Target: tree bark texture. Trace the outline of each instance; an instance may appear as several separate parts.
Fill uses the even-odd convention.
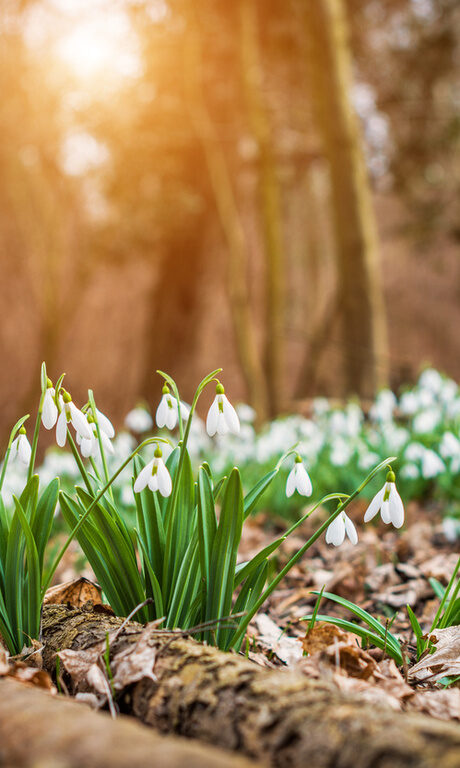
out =
[[[460,728],[418,715],[396,713],[390,708],[373,706],[356,696],[346,696],[325,680],[310,680],[299,670],[265,669],[236,654],[222,652],[189,639],[159,632],[148,628],[156,681],[144,678],[121,693],[118,703],[121,709],[133,713],[143,722],[163,732],[174,733],[204,741],[281,767],[300,768],[307,765],[322,768],[458,768],[460,751]],[[122,620],[92,611],[51,605],[44,608],[43,623],[44,661],[50,672],[55,669],[55,651],[64,648],[85,649],[104,639],[107,633],[119,627]],[[135,642],[142,628],[131,622],[111,644],[111,654],[115,654]]]
[[[378,387],[387,383],[388,356],[385,312],[379,268],[377,229],[359,128],[350,97],[353,80],[347,21],[343,0],[307,0],[299,5],[303,17],[313,111],[329,165],[332,203],[332,220],[334,231],[340,299],[343,316],[344,339],[345,385],[347,392],[371,398]]]
[[[0,767],[5,768],[128,768],[184,768],[250,768],[257,764],[210,747],[175,737],[166,737],[154,733],[130,718],[122,716],[113,721],[106,713],[92,712],[87,706],[63,697],[55,697],[37,688],[7,678],[0,680]]]

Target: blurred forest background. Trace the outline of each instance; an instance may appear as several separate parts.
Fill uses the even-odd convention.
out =
[[[396,388],[415,379],[423,363],[430,363],[459,380],[460,187],[460,5],[458,0],[22,0],[2,0],[0,7],[0,302],[1,324],[0,429],[2,437],[21,414],[37,407],[40,362],[44,359],[54,380],[65,369],[67,385],[79,405],[92,386],[102,409],[119,422],[140,397],[154,404],[162,387],[154,369],[161,368],[176,377],[188,400],[200,377],[220,365],[230,396],[255,405],[260,421],[318,393],[338,398],[354,393],[368,400],[384,383]]]

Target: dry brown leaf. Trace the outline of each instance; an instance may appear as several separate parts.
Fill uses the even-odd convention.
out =
[[[312,629],[308,631],[306,635],[302,640],[302,647],[304,652],[313,655],[324,651],[336,641],[343,642],[349,639],[349,634],[334,625],[324,622],[318,622]]]
[[[421,680],[426,679],[429,677],[433,680],[441,679],[441,677],[460,674],[460,626],[454,626],[441,629],[437,629],[431,634],[431,638],[436,647],[435,652],[427,654],[415,665],[409,670],[409,676]]]
[[[424,579],[413,579],[407,582],[393,586],[373,596],[373,600],[381,602],[394,608],[398,608],[408,604],[412,606],[416,604],[421,599],[428,597],[432,594],[432,589]]]
[[[414,696],[411,702],[411,707],[425,713],[442,720],[449,720],[453,719],[460,720],[460,688],[450,688],[443,690],[435,690],[417,691]]]
[[[44,604],[68,604],[75,608],[81,608],[86,602],[91,601],[94,605],[98,604],[102,604],[101,594],[101,590],[99,586],[85,577],[81,577],[71,581],[51,587],[47,590],[44,599]]]
[[[369,679],[377,665],[374,659],[357,645],[356,636],[326,622],[318,622],[312,630],[308,631],[306,637],[301,640],[303,650],[311,656],[321,653],[321,658],[327,661],[343,674],[360,679]]]
[[[366,680],[347,677],[342,674],[334,673],[333,678],[335,684],[342,692],[347,693],[358,694],[367,701],[373,704],[382,705],[386,705],[397,711],[401,710],[401,702],[398,697]]]
[[[72,679],[73,684],[77,687],[83,682],[86,682],[88,673],[92,665],[96,663],[101,653],[103,646],[99,643],[88,650],[77,650],[66,649],[58,652],[59,658],[65,669]]]
[[[278,658],[286,664],[290,665],[299,661],[302,657],[302,649],[298,639],[288,636],[265,614],[260,614],[255,617],[254,623],[256,624],[259,634],[257,641],[275,653]]]
[[[151,643],[151,634],[147,626],[146,629],[141,633],[136,642],[129,647],[114,656],[113,660],[111,660],[111,668],[113,676],[113,685],[116,690],[121,690],[126,686],[145,678],[149,678],[155,682],[157,679],[153,671],[155,660],[155,653]]]

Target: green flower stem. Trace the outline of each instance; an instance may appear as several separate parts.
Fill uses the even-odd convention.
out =
[[[231,642],[232,646],[236,646],[242,638],[251,620],[279,583],[294,565],[302,558],[305,553],[316,541],[329,526],[349,504],[363,489],[372,478],[384,467],[391,461],[395,461],[396,457],[391,457],[378,464],[360,486],[338,506],[334,513],[327,519],[288,562],[285,566],[265,590],[252,608],[241,622]],[[323,498],[318,504],[323,503]]]
[[[27,481],[29,481],[32,477],[34,470],[37,448],[39,435],[40,425],[43,408],[44,399],[46,391],[42,389],[35,425],[33,439],[31,449],[31,457],[29,463]]]
[[[70,447],[75,459],[85,484],[90,494],[93,494],[93,488],[90,479],[76,445],[70,432],[70,431],[67,425],[67,433]]]
[[[74,527],[68,537],[65,543],[56,557],[52,566],[49,572],[42,590],[43,596],[50,584],[56,570],[61,560],[72,540],[89,515],[112,484],[133,458],[146,446],[153,443],[160,442],[169,443],[166,439],[156,437],[144,440],[129,456],[112,476],[88,508],[83,514],[78,522]],[[94,492],[91,490],[91,494]]]
[[[99,481],[102,482],[102,479],[98,468],[95,461],[94,461],[93,457],[89,457],[89,460],[96,476]]]
[[[101,437],[97,414],[96,404],[92,390],[88,390],[88,396],[92,414],[96,427],[96,431],[99,447],[102,463],[105,481],[108,482],[109,478],[109,474],[107,462],[103,445]],[[114,502],[113,491],[110,485],[109,492],[112,502]]]
[[[14,439],[18,431],[29,417],[29,413],[19,419],[14,426],[10,433],[6,452],[5,453],[2,470],[0,477],[0,493],[1,493],[3,486],[6,474],[7,467],[11,451],[11,446]]]

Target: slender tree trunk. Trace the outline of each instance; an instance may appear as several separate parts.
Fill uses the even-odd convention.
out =
[[[174,732],[266,761],[279,768],[329,768],[334,765],[344,768],[455,768],[458,764],[460,733],[458,726],[439,722],[424,716],[400,713],[384,706],[370,705],[363,698],[344,694],[330,681],[309,679],[301,670],[265,669],[236,654],[226,653],[185,638],[159,632],[151,625],[142,630],[139,624],[130,623],[116,636],[122,620],[94,610],[88,605],[81,610],[62,605],[45,605],[43,615],[44,663],[52,673],[55,669],[55,652],[67,648],[78,650],[104,649],[108,632],[110,639],[110,665],[116,681],[120,662],[123,667],[133,646],[142,649],[143,670],[153,669],[156,680],[146,676],[131,684],[126,677],[125,690],[120,690],[118,702],[123,711],[133,713],[145,723],[167,733]],[[150,665],[146,655],[151,648]]]
[[[237,350],[243,375],[245,379],[251,404],[256,410],[260,422],[267,418],[268,408],[267,385],[256,341],[250,305],[250,297],[247,281],[247,247],[245,235],[234,195],[229,169],[214,126],[207,109],[203,93],[202,62],[202,51],[200,33],[195,15],[196,11],[192,8],[189,15],[185,44],[184,71],[190,112],[194,127],[201,143],[220,221],[228,250],[228,288]]]
[[[300,0],[307,47],[311,92],[315,117],[323,142],[330,169],[332,215],[335,238],[340,297],[343,316],[345,372],[345,389],[365,397],[371,397],[377,388],[387,382],[387,346],[384,304],[379,271],[377,233],[359,128],[350,99],[352,83],[352,65],[343,0]]]
[[[260,195],[266,259],[265,270],[266,296],[266,316],[265,367],[267,374],[270,403],[270,415],[276,415],[281,410],[286,398],[284,387],[285,282],[285,266],[282,224],[282,215],[281,198],[268,112],[263,93],[263,72],[259,39],[260,35],[257,3],[253,0],[239,0],[241,26],[240,41],[242,68],[249,121],[258,149],[259,191]]]

